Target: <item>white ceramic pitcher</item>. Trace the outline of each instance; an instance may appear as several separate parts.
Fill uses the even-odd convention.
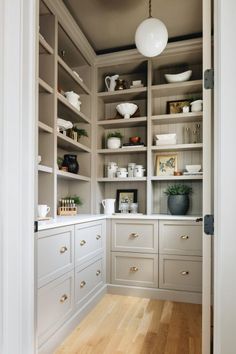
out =
[[[117,73],[116,75],[110,76],[106,76],[105,79],[105,84],[107,88],[108,91],[115,91],[116,81],[119,77],[119,76]]]
[[[111,215],[115,213],[115,199],[104,199],[106,200],[102,200],[102,204],[104,208],[104,214],[109,215]]]

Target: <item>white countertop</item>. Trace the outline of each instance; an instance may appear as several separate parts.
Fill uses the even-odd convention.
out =
[[[75,216],[59,216],[54,219],[47,220],[43,221],[39,221],[38,226],[38,230],[40,231],[58,227],[66,226],[76,224],[87,222],[95,221],[105,219],[126,219],[149,220],[187,220],[191,221],[201,217],[202,216],[188,216],[190,215],[179,216],[163,214],[153,214],[149,215],[143,214],[117,214],[113,215],[95,214],[79,214]]]

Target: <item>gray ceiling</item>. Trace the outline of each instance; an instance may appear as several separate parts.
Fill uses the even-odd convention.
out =
[[[134,45],[134,37],[135,31],[139,23],[148,16],[148,0],[63,0],[64,2],[96,52],[105,50]],[[160,19],[166,24],[170,38],[195,34],[202,32],[202,0],[152,0],[152,16]]]

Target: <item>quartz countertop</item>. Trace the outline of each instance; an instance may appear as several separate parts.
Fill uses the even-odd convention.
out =
[[[193,221],[202,216],[191,216],[189,215],[179,216],[163,214],[152,214],[148,215],[144,214],[116,214],[112,215],[96,214],[79,214],[75,216],[59,216],[54,219],[47,220],[43,221],[39,221],[38,226],[38,230],[40,231],[58,227],[67,226],[81,223],[94,221],[106,219],[126,219],[147,220],[180,220]]]

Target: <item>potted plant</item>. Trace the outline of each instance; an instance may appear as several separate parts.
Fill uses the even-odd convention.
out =
[[[172,185],[168,186],[168,187],[164,193],[168,196],[168,208],[171,214],[174,215],[185,215],[187,212],[189,208],[189,194],[192,193],[192,188],[186,185],[182,184],[174,184],[176,185]]]
[[[73,131],[77,133],[77,136],[78,142],[80,138],[83,137],[88,137],[88,134],[86,130],[81,128],[77,127],[77,125],[74,125],[73,130]]]
[[[123,137],[121,133],[118,131],[114,131],[116,132],[112,132],[107,135],[107,145],[108,149],[119,149],[121,146],[121,140]]]
[[[69,196],[66,198],[65,199],[73,200],[74,201],[74,205],[75,204],[78,206],[82,206],[83,204],[83,203],[80,196],[75,195],[73,196]]]

